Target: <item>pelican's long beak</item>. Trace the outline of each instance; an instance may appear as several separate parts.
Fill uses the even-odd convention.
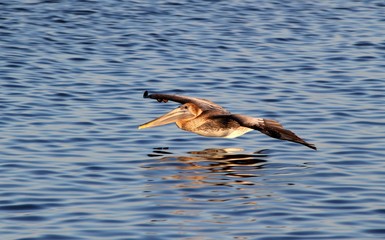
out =
[[[192,117],[194,115],[190,113],[187,109],[183,109],[179,107],[153,120],[143,124],[138,127],[138,129],[142,129],[147,128],[159,126],[175,122],[178,120]]]

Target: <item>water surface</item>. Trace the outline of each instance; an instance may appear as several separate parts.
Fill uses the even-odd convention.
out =
[[[317,3],[305,1],[43,1],[28,0],[0,2],[0,132],[0,234],[2,239],[29,240],[78,239],[256,239],[261,240],[290,239],[383,239],[385,234],[385,150],[385,104],[385,44],[384,3],[380,1],[324,1]],[[137,126],[176,107],[176,103],[161,104],[141,97],[145,90],[208,98],[235,113],[275,119],[318,147],[318,152],[297,144],[269,138],[256,131],[235,139],[206,138],[179,130],[173,125],[138,131]]]

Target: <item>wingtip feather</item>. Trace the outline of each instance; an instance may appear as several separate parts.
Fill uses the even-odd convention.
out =
[[[308,143],[307,145],[306,143],[306,146],[316,151],[317,151],[317,147],[313,144]]]

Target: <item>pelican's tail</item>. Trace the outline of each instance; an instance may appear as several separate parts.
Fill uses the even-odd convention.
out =
[[[295,142],[306,146],[315,150],[317,150],[316,146],[303,140],[303,139],[299,137],[293,132],[287,129],[283,128],[283,126],[276,121],[274,120],[267,119],[263,119],[264,125],[263,123],[264,126],[259,129],[258,130],[267,135],[274,138]]]

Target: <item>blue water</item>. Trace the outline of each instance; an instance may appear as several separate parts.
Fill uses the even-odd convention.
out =
[[[260,240],[299,239],[385,239],[385,5],[383,1],[285,1],[76,1],[26,0],[22,1],[1,1],[0,7],[0,235],[2,240],[133,239],[256,239]],[[139,131],[136,127],[176,107],[175,103],[162,104],[141,97],[144,90],[187,95],[209,99],[236,113],[275,119],[308,141],[316,144],[319,150],[315,151],[298,144],[276,140],[254,131],[234,139],[206,138],[179,130],[173,125]]]

